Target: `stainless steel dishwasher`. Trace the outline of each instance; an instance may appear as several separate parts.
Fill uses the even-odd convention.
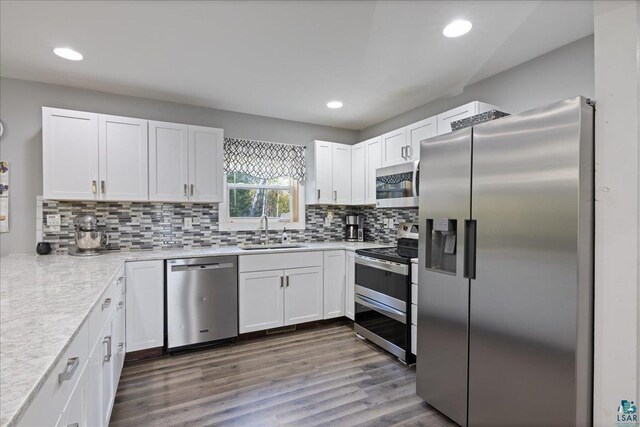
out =
[[[238,333],[238,321],[237,256],[216,256],[212,257],[167,260],[166,302],[167,312],[167,350],[195,346],[212,341],[236,337]]]

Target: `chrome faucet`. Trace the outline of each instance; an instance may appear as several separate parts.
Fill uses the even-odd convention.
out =
[[[266,246],[269,246],[269,237],[268,218],[266,214],[263,214],[260,218],[260,229],[262,232],[263,223],[263,219],[264,221],[266,237]]]

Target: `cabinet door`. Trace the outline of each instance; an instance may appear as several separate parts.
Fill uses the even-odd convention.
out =
[[[116,306],[113,316],[113,366],[114,364],[113,375],[114,387],[117,388],[122,370],[126,350],[125,341],[125,301],[124,296]]]
[[[223,129],[193,126],[189,126],[189,169],[189,200],[199,202],[221,202],[223,197]]]
[[[365,204],[376,204],[376,169],[382,167],[382,140],[380,136],[372,139],[365,141],[365,151],[366,159],[365,164],[366,168],[365,179]]]
[[[104,115],[99,115],[99,153],[100,199],[105,200],[130,201],[148,200],[148,121],[139,119]]]
[[[98,347],[102,355],[101,377],[102,391],[102,414],[101,412],[102,425],[108,426],[116,391],[114,385],[113,376],[114,367],[113,350],[113,314],[107,322],[103,330],[101,341]]]
[[[98,149],[98,114],[42,107],[43,119],[43,190],[44,198],[62,200],[88,200],[97,199],[98,168],[99,164]]]
[[[334,204],[346,205],[351,204],[351,146],[343,144],[334,144],[332,148],[332,156],[333,170],[332,174],[333,200]]]
[[[284,272],[280,270],[244,273],[239,273],[239,286],[238,290],[239,306],[239,333],[245,333],[284,326]]]
[[[347,318],[354,320],[355,316],[355,303],[354,299],[355,287],[355,252],[349,251],[345,251],[345,255],[346,263],[345,267],[346,273],[346,281],[345,304],[345,314]]]
[[[310,267],[306,268],[289,269],[284,271],[285,279],[284,308],[284,325],[290,325],[323,319],[323,272],[321,267]]]
[[[88,416],[89,404],[89,385],[88,383],[85,369],[81,375],[79,380],[74,389],[64,409],[61,426],[65,426],[90,427]]]
[[[159,201],[188,201],[188,196],[188,126],[179,124],[149,121],[149,199]]]
[[[437,118],[435,116],[407,126],[408,160],[415,161],[420,161],[420,143],[422,140],[437,136]]]
[[[324,251],[324,319],[345,316],[346,270],[345,272],[346,263],[344,250]]]
[[[88,385],[87,412],[88,415],[87,426],[92,427],[99,427],[103,426],[103,408],[102,391],[103,393],[102,376],[103,353],[102,334],[94,347],[85,371],[86,380]]]
[[[332,185],[333,173],[332,148],[334,144],[330,142],[320,141],[315,141],[314,150],[315,157],[314,162],[315,171],[316,193],[314,198],[318,204],[333,204],[333,183]]]
[[[363,142],[352,146],[351,159],[351,204],[356,205],[360,205],[365,204],[365,143]]]
[[[438,136],[452,131],[451,127],[451,123],[455,121],[463,119],[477,114],[477,102],[475,101],[469,103],[445,112],[437,115],[437,128]]]
[[[406,128],[402,128],[385,134],[381,136],[383,153],[383,166],[388,166],[403,163],[407,161],[407,139]]]
[[[149,261],[127,262],[126,267],[127,284],[126,289],[126,344],[128,352],[164,346],[164,262],[160,260]]]

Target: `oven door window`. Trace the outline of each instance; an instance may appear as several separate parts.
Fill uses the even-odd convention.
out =
[[[405,303],[408,299],[408,292],[409,288],[407,276],[356,263],[355,266],[355,283],[358,285],[394,298]]]
[[[376,199],[393,199],[410,197],[414,197],[413,190],[413,172],[404,172],[391,175],[380,176],[376,178]]]
[[[369,306],[365,306],[356,300],[355,309],[355,323],[373,333],[383,339],[403,349],[407,349],[407,325],[383,313],[382,310],[378,310]]]

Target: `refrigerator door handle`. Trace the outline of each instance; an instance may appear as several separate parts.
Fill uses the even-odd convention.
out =
[[[463,274],[464,278],[476,279],[476,248],[477,226],[477,220],[465,220],[465,237],[464,260],[464,270]]]

